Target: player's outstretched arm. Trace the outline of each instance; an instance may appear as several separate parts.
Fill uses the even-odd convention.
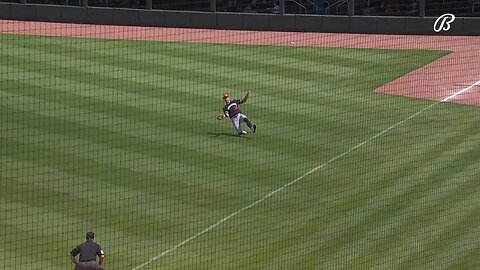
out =
[[[218,119],[216,120],[223,120],[225,118],[229,117],[229,113],[228,110],[226,110],[224,109],[223,113],[218,115],[216,118]]]
[[[241,103],[245,103],[247,100],[251,92],[252,91],[247,91],[246,95],[244,97],[241,101]]]

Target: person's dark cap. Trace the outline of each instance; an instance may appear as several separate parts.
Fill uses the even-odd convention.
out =
[[[86,239],[94,239],[95,235],[95,233],[93,232],[87,232],[86,235]]]

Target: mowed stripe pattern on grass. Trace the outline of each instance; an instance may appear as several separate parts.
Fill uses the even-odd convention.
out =
[[[108,269],[130,269],[168,249],[332,158],[427,106],[431,102],[373,94],[373,89],[441,56],[444,52],[388,50],[368,50],[227,45],[76,39],[2,35],[0,39],[1,181],[0,213],[4,216],[0,258],[6,266],[18,269],[64,269],[69,265],[64,255],[80,241],[85,231],[94,229],[108,256]],[[337,161],[150,265],[146,269],[248,269],[389,268],[436,268],[474,265],[478,217],[478,150],[474,108],[449,104],[440,104],[364,148]],[[259,126],[259,133],[236,138],[228,120],[220,123],[214,119],[222,108],[221,93],[227,91],[240,98],[248,88],[254,94],[242,108]]]

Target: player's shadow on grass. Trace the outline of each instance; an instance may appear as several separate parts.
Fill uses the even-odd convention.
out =
[[[224,136],[235,137],[243,139],[252,139],[248,137],[245,136],[247,135],[239,135],[230,133],[220,132],[209,132],[207,134],[214,138]]]

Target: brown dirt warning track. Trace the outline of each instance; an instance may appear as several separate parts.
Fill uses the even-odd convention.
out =
[[[165,41],[193,42],[229,44],[247,44],[270,45],[324,47],[363,48],[440,50],[452,53],[403,76],[376,89],[375,92],[404,96],[480,106],[480,37],[472,36],[438,36],[392,35],[352,34],[280,32],[269,32],[201,29],[165,28],[96,25],[36,22],[0,20],[0,33],[48,36],[68,36],[73,37]]]

